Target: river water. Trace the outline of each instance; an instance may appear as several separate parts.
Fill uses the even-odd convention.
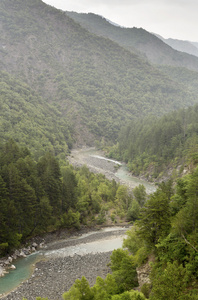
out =
[[[22,258],[13,263],[16,267],[16,269],[11,271],[0,279],[0,296],[9,292],[13,290],[32,275],[34,268],[35,263],[41,260],[49,260],[55,258],[59,258],[69,256],[71,257],[77,254],[81,256],[88,254],[92,254],[109,252],[122,247],[123,238],[127,228],[121,227],[110,227],[104,229],[100,231],[94,231],[83,235],[77,238],[73,238],[62,240],[48,244],[46,249],[42,250],[30,255],[26,258]],[[101,234],[105,235],[101,239]],[[94,236],[94,242],[92,240]],[[70,245],[72,243],[75,245]],[[69,244],[69,246],[66,245]]]
[[[141,184],[144,185],[147,193],[148,194],[155,192],[156,188],[154,184],[151,183],[136,177],[132,176],[127,167],[125,163],[110,159],[105,157],[103,152],[94,148],[86,148],[88,149],[73,150],[69,159],[70,163],[78,166],[86,164],[91,171],[104,174],[109,180],[114,179],[119,182],[128,186],[133,189]]]
[[[54,257],[59,257],[72,256],[76,254],[81,255],[85,255],[89,253],[104,253],[121,247],[125,230],[123,228],[123,233],[116,236],[111,235],[107,238],[84,243],[83,240],[89,235],[97,235],[97,232],[92,232],[87,235],[82,235],[78,240],[82,239],[82,243],[78,243],[77,245],[63,247],[58,245],[59,242],[56,242],[56,249],[50,250],[43,250],[27,257],[20,259],[15,262],[16,269],[11,271],[0,279],[0,296],[14,289],[24,281],[31,276],[34,268],[33,265],[38,261],[42,259],[50,259]],[[107,178],[115,180],[127,185],[132,189],[140,184],[144,185],[148,194],[152,193],[156,190],[155,186],[141,179],[131,176],[127,168],[126,164],[104,157],[102,152],[94,149],[86,149],[78,151],[73,151],[69,161],[75,165],[81,165],[86,164],[91,171],[103,173]],[[103,231],[113,231],[117,228],[110,228]]]

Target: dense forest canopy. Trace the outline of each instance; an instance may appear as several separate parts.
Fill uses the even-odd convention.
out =
[[[162,176],[168,167],[174,169],[179,167],[178,171],[181,175],[185,165],[197,164],[198,138],[198,106],[196,105],[187,109],[183,109],[166,115],[160,118],[148,117],[144,119],[136,121],[132,121],[127,127],[124,127],[120,133],[119,142],[110,152],[110,156],[121,160],[125,160],[128,164],[129,168],[135,175],[146,174],[150,179],[158,177],[161,172]]]
[[[198,173],[198,98],[197,94],[198,72],[198,58],[179,53],[145,30],[116,28],[105,20],[92,14],[87,15],[69,14],[44,4],[41,0],[0,0],[0,116],[0,255],[6,255],[33,236],[54,230],[78,228],[83,224],[89,226],[128,221],[134,224],[123,244],[124,249],[113,251],[110,264],[112,272],[104,279],[98,277],[94,286],[90,287],[85,277],[78,279],[69,291],[63,295],[63,299],[112,300],[173,300],[198,300],[198,286],[197,257],[198,247],[198,193],[197,189]],[[147,196],[143,184],[129,191],[126,186],[107,180],[104,175],[91,173],[87,167],[75,168],[68,163],[67,156],[73,146],[95,145],[94,143],[106,146],[110,149],[109,156],[127,162],[130,170],[136,175],[144,175],[150,180],[161,179],[168,167],[172,169],[172,179],[160,184],[156,192]],[[150,282],[141,287],[141,292],[134,290],[138,285],[137,267],[150,263]],[[182,176],[188,171],[188,175]]]
[[[94,144],[94,140],[100,140],[104,138],[108,143],[116,140],[121,127],[129,121],[149,114],[160,115],[170,111],[195,104],[198,100],[197,95],[194,90],[190,90],[157,69],[136,53],[128,50],[110,39],[91,33],[68,17],[64,12],[51,7],[38,0],[27,1],[23,0],[2,0],[0,4],[0,34],[1,38],[0,57],[0,64],[1,68],[27,84],[61,112],[60,119],[64,118],[73,128],[73,135],[77,144]],[[140,31],[139,39],[143,38]]]
[[[34,91],[26,84],[9,75],[8,73],[1,71],[0,74],[0,87],[1,91],[0,100],[0,114],[1,118],[0,137],[1,142],[5,142],[12,138],[22,146],[27,147],[34,153],[37,159],[47,151],[51,152],[57,156],[63,155],[65,158],[72,146],[72,141],[71,134],[72,130],[63,117],[59,109],[51,105]]]
[[[113,224],[120,220],[133,220],[137,215],[146,198],[145,188],[142,186],[135,188],[133,195],[126,187],[115,182],[115,180],[110,181],[106,179],[104,175],[91,173],[86,166],[76,169],[67,163],[62,161],[62,166],[52,153],[47,152],[36,161],[31,154],[27,147],[20,147],[12,140],[7,141],[9,142],[0,145],[0,219],[1,223],[0,232],[0,255],[10,252],[13,248],[18,247],[20,243],[33,236],[48,231],[64,228],[79,228],[81,224],[92,226],[105,223],[109,218]]]
[[[197,236],[198,216],[197,182],[198,178],[198,167],[192,173],[179,179],[175,187],[173,185],[171,181],[161,184],[156,192],[149,196],[148,200],[142,208],[135,224],[128,232],[123,244],[124,249],[117,249],[112,252],[110,265],[112,272],[104,279],[97,277],[95,285],[91,288],[85,277],[76,280],[71,289],[63,294],[63,300],[73,299],[78,300],[84,299],[95,300],[103,299],[110,300],[144,300],[148,299],[155,300],[198,300],[198,277],[197,266],[198,240]],[[137,286],[137,270],[140,266],[146,266],[150,268],[150,276],[149,281],[141,286],[141,291],[134,290]]]

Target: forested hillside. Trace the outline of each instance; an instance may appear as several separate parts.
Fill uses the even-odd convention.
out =
[[[185,165],[197,164],[198,138],[198,105],[192,107],[168,114],[160,118],[149,117],[145,119],[134,122],[132,122],[120,132],[119,144],[112,149],[110,156],[114,156],[127,162],[130,169],[135,175],[145,174],[151,179],[157,178],[160,174],[165,175],[167,167],[174,169],[179,167],[178,171],[181,175]]]
[[[128,232],[127,237],[124,241],[123,245],[124,249],[117,249],[112,252],[110,265],[112,273],[107,275],[105,279],[97,277],[95,285],[91,287],[85,277],[76,280],[71,289],[63,294],[63,300],[69,300],[73,299],[78,300],[84,299],[93,300],[105,299],[110,300],[182,300],[198,300],[198,273],[197,269],[198,265],[197,259],[198,247],[197,231],[198,227],[198,207],[197,203],[198,199],[197,191],[198,169],[196,168],[192,173],[180,179],[174,188],[171,181],[161,184],[156,192],[149,196],[149,198],[142,209],[134,225]],[[137,290],[137,279],[141,269],[143,270],[144,283],[138,288],[142,291]]]
[[[190,91],[194,93],[198,93],[198,72],[186,69],[187,68],[168,66],[158,66],[158,69],[162,72],[164,73],[170,78],[176,82],[182,84],[186,89],[186,90]]]
[[[63,295],[63,300],[147,300],[198,300],[198,194],[197,190],[198,172],[197,166],[198,160],[198,58],[172,49],[155,36],[142,29],[131,29],[115,27],[104,19],[93,14],[88,15],[64,12],[49,6],[40,0],[0,0],[0,7],[0,143],[0,256],[7,255],[34,236],[48,232],[72,229],[79,229],[81,225],[90,226],[132,222],[134,226],[129,232],[122,249],[113,251],[110,264],[112,273],[104,279],[98,277],[95,285],[91,288],[84,277],[76,281],[71,289]],[[106,179],[104,175],[91,173],[87,167],[76,168],[68,163],[67,157],[73,145],[79,147],[95,144],[111,149],[109,155],[127,163],[132,174],[146,176],[149,180],[158,181],[158,190],[154,193],[147,196],[143,184],[131,190],[125,186]],[[134,290],[138,285],[138,271],[145,263],[150,272],[149,281],[141,287],[141,292]],[[173,176],[173,180],[159,183],[163,179]],[[41,281],[42,276],[33,279]]]
[[[76,23],[63,12],[49,6],[38,0],[27,1],[23,0],[13,1],[2,0],[0,4],[0,63],[1,69],[16,76],[25,82],[45,99],[61,112],[60,118],[64,117],[74,130],[73,134],[77,145],[93,144],[95,139],[99,140],[103,137],[108,141],[115,141],[121,127],[129,121],[150,114],[161,115],[169,111],[192,105],[198,101],[197,94],[187,90],[180,84],[173,81],[135,54],[125,49],[109,39],[97,36],[89,32]]]
[[[73,12],[65,12],[77,22],[90,31],[98,35],[106,37],[116,42],[123,47],[133,52],[135,51],[146,58],[151,62],[155,64],[164,65],[170,65],[180,67],[185,67],[189,69],[198,71],[198,59],[196,56],[190,55],[186,53],[177,51],[173,49],[169,43],[164,42],[155,35],[150,33],[144,29],[135,27],[131,28],[123,28],[112,24],[104,18],[100,16],[90,13],[86,14]],[[192,45],[192,48],[194,48],[195,53],[194,55],[198,53],[198,51],[196,47]]]
[[[90,226],[105,224],[109,219],[113,224],[117,220],[132,220],[146,200],[146,195],[144,187],[136,187],[133,195],[126,187],[116,183],[115,180],[109,181],[101,174],[96,175],[90,172],[86,166],[76,169],[65,162],[60,167],[60,163],[54,155],[46,151],[44,155],[36,162],[27,147],[19,147],[13,140],[9,140],[8,142],[0,145],[0,220],[1,224],[0,229],[0,256],[4,254],[10,253],[12,249],[17,247],[31,237],[47,231],[59,230],[63,228],[79,228],[82,224]],[[134,211],[134,204],[136,208]]]
[[[30,148],[36,159],[37,159],[47,151],[49,151],[55,155],[65,158],[72,146],[71,129],[60,113],[60,111],[46,101],[35,92],[26,84],[9,75],[8,73],[0,71],[0,87],[1,91],[0,100],[0,114],[1,118],[0,135],[1,143],[7,141],[11,138],[20,143],[21,146]]]

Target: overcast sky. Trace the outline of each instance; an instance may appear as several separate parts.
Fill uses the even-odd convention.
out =
[[[83,12],[85,13],[92,12],[101,15],[110,20],[122,26],[129,27],[141,27],[147,30],[161,35],[165,38],[169,38],[169,37],[177,39],[193,41],[198,42],[198,0],[42,0],[46,3],[60,9],[67,11]]]

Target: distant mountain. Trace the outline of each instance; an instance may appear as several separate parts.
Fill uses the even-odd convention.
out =
[[[157,34],[155,35],[162,40],[167,44],[173,48],[174,49],[183,52],[185,52],[192,55],[197,56],[198,56],[198,42],[196,47],[195,43],[188,41],[186,41],[175,39],[170,38],[166,39],[161,36]]]
[[[198,48],[198,42],[191,42],[192,44]]]
[[[78,22],[84,27],[90,31],[98,35],[106,37],[116,42],[120,45],[133,52],[140,53],[146,57],[149,61],[155,64],[176,66],[181,67],[185,67],[192,70],[198,71],[198,58],[193,56],[186,53],[175,51],[172,47],[169,46],[159,38],[153,34],[152,34],[141,28],[123,28],[115,26],[111,24],[104,18],[99,16],[92,13],[85,14],[85,13],[66,12],[67,15],[71,17]]]
[[[94,140],[103,138],[107,141],[115,141],[121,128],[131,120],[150,114],[162,115],[167,112],[182,107],[186,107],[198,102],[197,94],[171,79],[149,63],[130,48],[130,51],[117,43],[108,38],[91,33],[63,12],[47,5],[39,0],[28,1],[24,0],[1,0],[0,5],[0,65],[1,69],[25,82],[38,94],[57,111],[56,119],[67,121],[73,129],[73,134],[77,147],[84,144],[93,145]],[[143,30],[137,30],[137,44],[141,44],[139,32],[144,36],[153,38],[164,45],[162,41]],[[110,24],[105,20],[108,26],[123,30]],[[144,38],[146,49],[148,44]]]

